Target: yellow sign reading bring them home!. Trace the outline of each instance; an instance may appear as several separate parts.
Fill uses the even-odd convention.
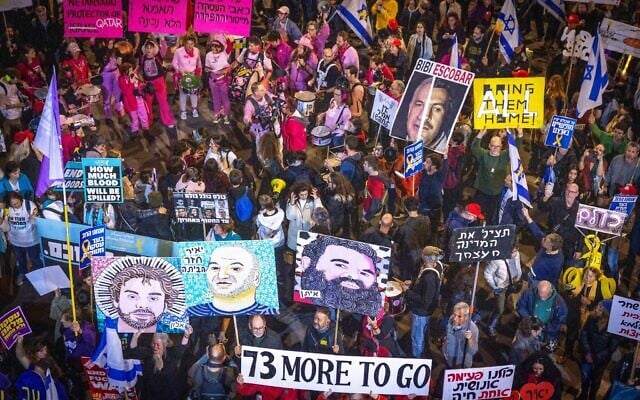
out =
[[[511,128],[539,128],[543,126],[545,77],[529,77],[527,78],[476,78],[473,83],[474,105],[474,129],[481,129],[486,128],[490,129]]]

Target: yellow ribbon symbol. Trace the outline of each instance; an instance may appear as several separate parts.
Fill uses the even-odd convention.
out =
[[[600,248],[601,242],[599,238],[596,234],[588,234],[584,238],[585,245],[588,251],[579,258],[586,260],[586,265],[595,268],[600,269],[602,261],[602,255],[599,250]]]
[[[419,166],[417,158],[412,154],[408,154],[406,159],[407,165],[407,172],[412,171],[413,171]]]
[[[80,260],[80,264],[82,264],[87,260],[91,260],[92,256],[92,254],[89,247],[90,247],[90,241],[89,239],[85,239],[81,244],[82,256]]]
[[[554,146],[562,147],[561,141],[564,136],[565,135],[559,134],[557,134],[554,142],[553,145]]]

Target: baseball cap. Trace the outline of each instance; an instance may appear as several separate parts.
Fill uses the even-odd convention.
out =
[[[485,219],[485,217],[482,213],[480,205],[477,203],[468,203],[466,207],[466,211],[479,219]]]
[[[277,9],[278,13],[289,14],[290,11],[288,7],[286,6],[282,6]]]

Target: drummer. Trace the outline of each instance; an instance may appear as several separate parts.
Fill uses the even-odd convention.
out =
[[[186,104],[187,94],[182,86],[180,79],[186,74],[193,74],[201,78],[202,72],[202,64],[199,49],[195,46],[196,38],[191,35],[187,35],[184,39],[184,46],[177,49],[174,54],[172,64],[175,71],[174,78],[174,82],[179,89],[180,119],[187,120]],[[197,92],[189,93],[192,110],[192,118],[198,118],[199,114],[197,109],[198,103],[198,96]]]
[[[47,91],[45,89],[43,93],[37,92],[37,89],[45,88],[47,84],[47,79],[41,65],[40,60],[33,46],[26,44],[22,46],[21,53],[16,67],[20,73],[22,80],[27,86],[23,88],[23,92],[27,94],[32,103],[36,100],[45,100]]]
[[[71,78],[74,82],[75,86],[79,87],[85,84],[89,83],[90,71],[87,59],[82,53],[81,49],[78,43],[72,42],[68,44],[66,51],[67,57],[62,62],[61,66],[63,69],[68,68],[71,72]]]
[[[317,125],[325,125],[331,130],[332,144],[331,142],[332,147],[338,147],[343,146],[344,142],[345,129],[351,117],[350,109],[346,103],[348,93],[340,88],[336,87],[333,91],[333,97],[330,102],[329,107],[326,112],[320,113],[317,117]]]
[[[433,246],[426,246],[422,252],[422,266],[416,278],[412,281],[405,281],[400,283],[405,295],[407,306],[412,315],[411,339],[412,343],[412,354],[414,358],[422,358],[425,347],[425,342],[428,338],[429,319],[437,307],[441,283],[441,278],[443,270],[443,266],[440,260],[443,256],[443,250]]]

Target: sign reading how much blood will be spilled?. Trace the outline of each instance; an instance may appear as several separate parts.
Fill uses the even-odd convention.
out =
[[[498,225],[496,226],[476,227],[455,229],[451,241],[451,253],[449,259],[452,262],[472,262],[511,258],[515,237],[515,225]]]
[[[82,158],[82,165],[85,190],[84,191],[86,203],[123,203],[122,176],[122,163],[120,159],[112,158]]]

